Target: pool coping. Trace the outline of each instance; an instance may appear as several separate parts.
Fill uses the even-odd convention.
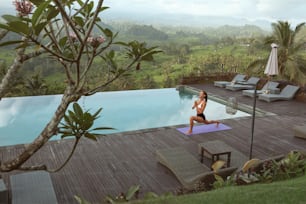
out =
[[[197,94],[202,90],[186,85],[178,85],[177,87],[176,85],[176,90],[181,91],[191,92],[193,94]],[[253,106],[248,105],[241,103],[238,102],[238,110],[245,112],[252,115],[253,111]],[[255,110],[255,115],[259,117],[268,116],[272,116],[277,114],[270,112],[269,112],[256,107]],[[226,106],[227,105],[227,101],[209,92],[208,91],[209,97],[209,99],[222,104]]]

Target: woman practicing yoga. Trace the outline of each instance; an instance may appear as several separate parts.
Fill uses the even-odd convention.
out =
[[[199,94],[199,99],[195,101],[193,106],[192,109],[196,109],[197,116],[191,116],[190,119],[190,127],[187,133],[187,134],[191,134],[193,129],[194,121],[201,123],[208,124],[216,123],[217,126],[217,128],[220,122],[219,121],[211,120],[206,120],[206,118],[204,114],[204,111],[206,107],[207,101],[207,94],[206,92],[202,90]]]

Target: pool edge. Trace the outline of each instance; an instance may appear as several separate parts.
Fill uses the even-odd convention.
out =
[[[200,89],[186,85],[178,85],[177,87],[176,85],[176,90],[181,91],[179,90],[184,91],[190,92],[194,94],[199,94],[197,93],[201,90]],[[253,113],[253,108],[252,106],[241,103],[238,102],[238,110],[251,114]],[[263,116],[267,116],[276,115],[276,114],[271,112],[265,111],[259,108],[256,108],[255,111],[256,116],[262,117]],[[224,105],[227,105],[227,101],[213,94],[208,92],[209,94],[209,99],[215,101]]]

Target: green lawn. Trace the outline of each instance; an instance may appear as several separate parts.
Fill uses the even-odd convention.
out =
[[[213,191],[191,194],[180,196],[173,196],[166,198],[162,198],[147,200],[138,201],[132,203],[143,204],[195,204],[199,203],[228,204],[233,204],[231,203],[240,204],[250,203],[269,204],[299,204],[306,203],[306,176],[279,182],[275,182],[268,184],[255,184],[247,186],[234,186],[222,188]]]

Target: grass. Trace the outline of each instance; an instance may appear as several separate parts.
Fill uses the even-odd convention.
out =
[[[179,196],[161,197],[156,199],[146,200],[139,200],[132,203],[139,204],[195,204],[199,203],[230,204],[234,203],[237,204],[253,203],[268,204],[299,204],[306,203],[306,176],[301,177],[284,181],[269,183],[271,184],[256,184],[245,186],[234,186],[226,187],[207,192],[198,193]]]

